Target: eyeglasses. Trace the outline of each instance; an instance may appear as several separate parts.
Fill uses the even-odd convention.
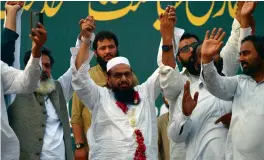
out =
[[[120,73],[122,72],[115,73],[111,73],[111,76],[115,78],[116,79],[121,79],[124,75],[126,78],[130,78],[132,76],[132,72],[128,72],[130,71],[126,72]]]
[[[200,43],[197,42],[195,42],[189,45],[187,45],[179,49],[179,53],[185,53],[190,52],[190,49],[191,47],[194,48]]]

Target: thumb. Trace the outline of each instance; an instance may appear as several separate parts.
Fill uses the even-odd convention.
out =
[[[224,116],[222,116],[213,123],[216,124],[217,124],[222,121],[222,117]]]

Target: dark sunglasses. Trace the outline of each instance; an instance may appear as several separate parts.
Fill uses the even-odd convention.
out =
[[[197,42],[195,42],[189,45],[187,45],[179,49],[179,53],[185,53],[190,52],[190,48],[196,48],[199,43]]]

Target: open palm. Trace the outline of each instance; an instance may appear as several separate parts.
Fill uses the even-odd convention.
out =
[[[225,31],[224,33],[221,28],[219,29],[218,30],[217,34],[215,34],[217,30],[215,27],[210,35],[210,31],[207,31],[205,37],[204,42],[203,42],[201,51],[203,56],[212,57],[216,54],[220,52],[219,51],[223,43],[223,41],[222,41],[225,35]]]
[[[198,97],[199,93],[197,91],[195,94],[193,99],[190,93],[190,83],[188,80],[184,86],[184,92],[183,96],[182,105],[183,114],[187,116],[191,115],[192,112],[196,106],[198,101]]]

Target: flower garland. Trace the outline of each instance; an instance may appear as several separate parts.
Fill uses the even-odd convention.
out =
[[[135,112],[135,108],[132,108],[130,112],[128,114],[130,124],[134,129],[134,135],[136,136],[137,148],[134,156],[134,160],[146,160],[146,147],[144,142],[144,138],[141,131],[140,130],[136,128]],[[116,103],[119,108],[120,108],[126,115],[128,111],[128,107],[125,103],[118,101]],[[134,93],[134,104],[138,104],[140,99],[139,94],[136,90]]]

